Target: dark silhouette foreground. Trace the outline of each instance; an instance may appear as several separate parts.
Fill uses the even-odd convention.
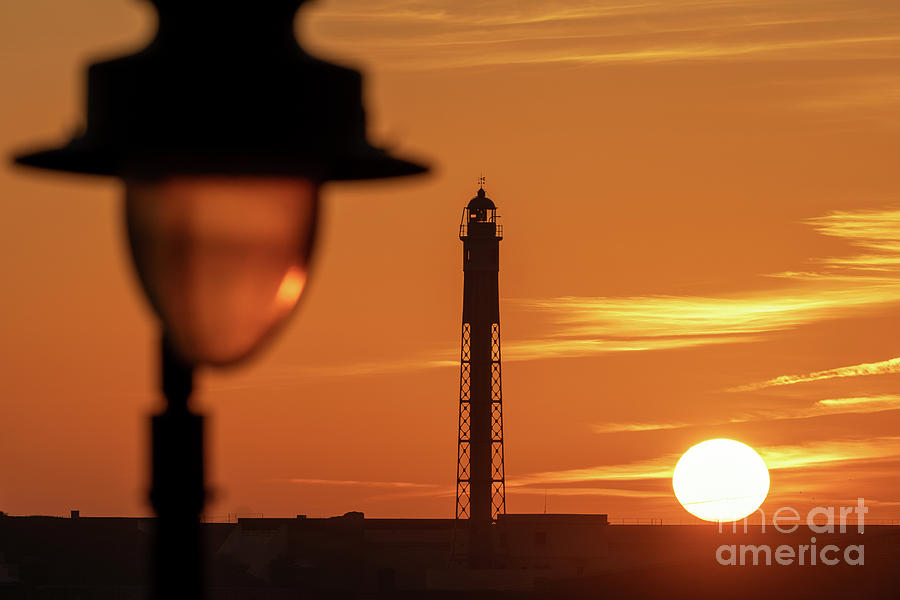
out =
[[[805,529],[789,535],[751,528],[750,533],[718,533],[714,526],[607,525],[603,515],[508,515],[500,517],[494,531],[494,554],[499,568],[471,569],[452,556],[454,519],[367,519],[360,513],[325,519],[240,519],[238,523],[214,523],[201,525],[203,542],[207,549],[210,598],[537,598],[541,599],[592,598],[757,599],[766,598],[896,598],[899,590],[896,562],[900,552],[900,527],[867,526],[864,534],[816,534],[817,546],[864,544],[865,565],[720,566],[715,559],[715,549],[722,544],[808,545],[811,532]],[[149,594],[147,556],[151,548],[154,519],[23,517],[0,517],[0,599],[48,598],[145,598]]]

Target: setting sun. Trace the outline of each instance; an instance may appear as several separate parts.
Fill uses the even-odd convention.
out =
[[[768,494],[770,482],[768,470],[764,461],[752,448],[740,442],[728,439],[711,439],[691,447],[679,460],[673,473],[673,486],[676,497],[688,512],[706,521],[735,521],[752,514],[762,503]]]

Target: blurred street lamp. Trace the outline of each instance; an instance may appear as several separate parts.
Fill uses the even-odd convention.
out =
[[[199,520],[205,503],[202,417],[189,409],[195,366],[233,364],[253,352],[294,309],[304,289],[316,231],[320,185],[327,181],[383,178],[421,173],[426,169],[368,144],[360,73],[315,59],[299,48],[294,33],[294,15],[304,0],[152,0],[159,15],[158,32],[150,45],[134,54],[89,66],[85,130],[63,146],[16,156],[17,163],[51,170],[120,177],[124,182],[126,222],[135,268],[162,327],[161,379],[167,409],[152,419],[152,451],[151,502],[157,515],[155,594],[158,598],[203,597]]]

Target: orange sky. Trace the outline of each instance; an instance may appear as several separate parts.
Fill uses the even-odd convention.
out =
[[[689,518],[673,498],[669,476],[680,453],[711,437],[732,437],[757,448],[773,472],[768,507],[849,504],[864,496],[874,518],[900,518],[900,181],[900,6],[884,0],[449,1],[323,0],[308,8],[302,32],[317,53],[365,68],[372,134],[380,141],[433,160],[433,176],[401,182],[329,185],[314,276],[300,310],[281,336],[249,366],[202,375],[199,402],[210,418],[211,514],[328,515],[359,509],[372,516],[452,516],[455,469],[459,323],[462,281],[458,218],[483,170],[504,220],[501,279],[508,511],[542,511],[546,494],[553,512],[607,512],[613,517]],[[156,326],[138,289],[126,255],[118,183],[14,169],[0,164],[0,254],[3,392],[0,396],[0,509],[13,514],[146,514],[146,415],[160,406],[154,391]],[[142,45],[156,22],[146,3],[123,0],[33,1],[0,4],[0,146],[6,155],[38,139],[62,139],[80,118],[83,66],[88,59]]]

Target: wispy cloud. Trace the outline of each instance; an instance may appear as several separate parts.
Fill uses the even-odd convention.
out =
[[[873,252],[851,257],[829,258],[821,261],[827,265],[840,268],[852,268],[873,271],[897,270],[900,265],[900,207],[878,210],[844,211],[834,211],[823,216],[805,220],[822,234],[847,240],[852,245]]]
[[[568,483],[602,482],[613,481],[631,481],[670,478],[679,457],[676,453],[647,460],[634,462],[565,470],[540,472],[511,479],[507,482],[508,486],[516,487]]]
[[[641,432],[680,429],[697,425],[696,423],[691,424],[680,422],[672,423],[633,422],[635,423],[605,423],[592,426],[593,431],[599,433]]]
[[[839,378],[891,374],[900,373],[900,357],[881,361],[840,367],[802,374],[788,375],[779,376],[762,382],[750,384],[733,388],[728,391],[752,391],[766,388],[798,384]]]
[[[598,1],[586,0],[561,0],[551,3],[541,0],[495,0],[475,3],[462,0],[344,0],[340,2],[321,3],[311,11],[314,19],[346,21],[353,20],[382,24],[393,22],[404,24],[411,22],[420,27],[433,23],[455,31],[463,31],[492,26],[512,27],[517,25],[580,22],[605,19],[631,18],[642,21],[645,29],[654,30],[655,20],[671,22],[675,16],[687,22],[706,21],[762,24],[833,20],[852,20],[863,15],[889,17],[896,14],[890,7],[869,2],[831,2],[826,6],[812,0],[673,0],[657,1],[635,0]]]
[[[754,411],[724,420],[687,423],[682,422],[670,423],[664,422],[606,423],[594,425],[592,429],[598,433],[612,433],[656,431],[744,423],[802,419],[845,414],[866,414],[896,410],[900,410],[900,395],[885,395],[824,399],[807,406],[787,406]]]
[[[848,462],[890,458],[900,456],[900,437],[891,436],[866,439],[836,440],[818,441],[800,444],[776,445],[754,448],[762,457],[770,470],[824,467]],[[674,453],[651,459],[627,463],[536,473],[510,480],[506,485],[514,487],[529,487],[564,484],[574,484],[580,488],[586,483],[622,482],[661,479],[670,479],[680,454]]]
[[[480,3],[477,7],[464,2],[439,2],[420,0],[383,0],[378,3],[351,2],[331,3],[316,13],[316,18],[338,20],[348,19],[404,22],[413,22],[420,25],[436,22],[444,25],[453,24],[468,28],[481,26],[531,24],[637,14],[645,14],[650,11],[659,11],[665,7],[665,3],[655,2],[619,2],[611,5],[598,2],[559,2],[552,4],[537,2],[498,2]]]
[[[552,491],[552,496],[601,496],[631,498],[668,498],[673,495],[667,490],[641,490],[622,488],[594,487],[565,487],[553,486]],[[538,488],[530,488],[507,484],[507,492],[516,495],[543,495],[548,491]]]
[[[540,472],[507,478],[507,493],[539,495],[550,489],[554,496],[601,496],[648,499],[670,497],[671,492],[666,481],[671,478],[680,454],[671,453],[644,460],[582,468]],[[872,461],[900,458],[900,437],[891,436],[866,439],[832,440],[816,441],[807,443],[763,446],[755,448],[770,470],[793,470],[807,474],[816,468],[830,468],[856,462],[863,468]],[[309,485],[354,487],[368,489],[383,489],[385,493],[369,498],[375,500],[403,498],[453,496],[454,490],[446,485],[400,481],[339,480],[304,478],[283,478],[266,481]]]
[[[844,440],[834,440],[802,444],[770,446],[757,449],[769,469],[785,469],[806,468],[847,462],[889,458],[900,456],[900,437],[891,436],[866,439]]]
[[[550,316],[557,327],[556,339],[532,343],[534,347],[552,352],[573,351],[583,354],[599,351],[635,349],[663,349],[699,345],[753,341],[760,334],[789,329],[825,319],[840,317],[867,306],[900,301],[900,281],[870,285],[824,286],[799,285],[792,288],[749,292],[744,294],[716,297],[661,296],[605,297],[590,298],[576,297],[517,301],[526,309],[543,312]]]
[[[464,67],[522,64],[573,63],[595,64],[640,63],[654,63],[680,61],[715,60],[742,58],[766,58],[773,60],[823,59],[829,56],[833,59],[864,58],[895,58],[900,56],[900,48],[882,52],[872,52],[886,44],[894,45],[900,42],[900,36],[872,36],[777,42],[733,43],[695,43],[661,44],[637,48],[595,52],[566,49],[536,51],[525,54],[518,52],[501,52],[487,53],[458,60],[453,66]]]
[[[766,334],[788,330],[823,320],[854,316],[863,311],[900,302],[900,209],[890,208],[880,210],[840,211],[804,221],[822,235],[846,240],[852,247],[865,249],[865,253],[812,260],[815,269],[772,274],[773,279],[783,280],[787,285],[716,297],[672,296],[599,297],[594,298],[574,297],[518,301],[525,309],[543,313],[552,320],[555,331],[548,339],[528,341],[513,349],[513,357],[519,352],[529,358],[582,355],[611,351],[667,349],[704,345],[756,341]],[[741,389],[753,389],[817,379],[870,374],[894,367],[888,360],[887,364],[861,365],[796,376],[785,376]]]
[[[341,365],[306,366],[294,371],[309,376],[340,377],[348,376],[377,375],[406,372],[416,370],[444,367],[459,367],[459,358],[452,358],[458,353],[448,350],[439,357],[418,360],[402,358],[392,360],[366,361]]]
[[[424,69],[560,62],[601,63],[716,60],[752,58],[770,60],[881,58],[900,56],[895,33],[900,11],[883,3],[839,1],[827,4],[805,0],[777,2],[754,0],[697,1],[691,0],[590,2],[583,0],[563,0],[555,2],[499,0],[475,3],[463,1],[383,0],[377,3],[347,2],[322,4],[313,14],[316,31],[322,29],[333,46],[347,45],[349,51],[377,57],[380,63],[394,67]]]
[[[817,407],[830,410],[847,409],[869,411],[875,411],[885,409],[889,410],[900,408],[900,396],[894,395],[883,395],[872,397],[858,397],[829,399],[821,400],[816,403]]]
[[[634,320],[629,323],[615,323],[607,320],[603,324],[595,322],[593,331],[567,329],[551,338],[512,341],[503,347],[503,361],[523,361],[550,358],[560,358],[586,356],[603,353],[647,351],[651,350],[685,348],[713,344],[753,341],[754,336],[748,335],[737,336],[726,333],[714,335],[687,333],[680,336],[676,334],[643,335],[630,325],[640,327],[640,323]],[[563,298],[539,301],[532,304],[521,301],[520,306],[550,313],[555,311],[564,312],[562,308],[568,300]],[[648,298],[599,299],[606,308],[615,305],[637,308],[636,301],[645,300],[652,302],[665,301],[662,297]],[[568,335],[592,336],[587,338],[564,337]],[[571,299],[580,302],[589,299]],[[637,315],[633,313],[631,318],[637,319]],[[558,321],[557,325],[566,326]],[[598,305],[598,310],[604,309]]]
[[[419,489],[440,487],[435,484],[418,483],[403,481],[382,481],[360,480],[321,479],[311,478],[279,478],[266,480],[265,483],[288,483],[308,485],[353,487],[376,488]]]
[[[838,87],[833,80],[819,85],[812,84],[812,88],[818,88],[815,92],[797,101],[799,108],[824,113],[830,113],[833,118],[838,117],[855,120],[876,120],[880,123],[888,123],[896,125],[900,120],[896,110],[900,107],[900,81],[889,73],[885,75],[853,76],[844,77]]]

